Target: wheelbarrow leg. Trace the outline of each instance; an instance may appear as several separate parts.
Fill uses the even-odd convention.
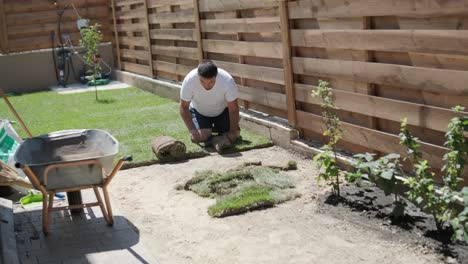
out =
[[[43,233],[47,236],[49,233],[49,211],[47,199],[47,193],[45,192],[43,192],[43,197],[42,222]]]
[[[114,222],[113,221],[113,216],[112,209],[109,196],[107,189],[108,186],[113,178],[117,173],[120,169],[125,161],[132,161],[132,157],[128,155],[128,157],[121,158],[117,163],[110,174],[109,174],[102,187],[105,201],[108,215],[108,225],[112,226]]]
[[[98,202],[103,215],[105,219],[108,223],[110,223],[109,220],[109,216],[108,216],[106,208],[104,207],[104,203],[102,199],[99,191],[97,187],[95,185],[93,188],[94,191]]]
[[[103,189],[104,199],[105,199],[108,216],[108,221],[107,221],[109,226],[112,226],[114,224],[113,219],[112,206],[111,208],[110,198],[107,190],[107,186],[103,186],[102,189]]]
[[[35,187],[39,190],[40,190],[43,196],[42,220],[43,233],[48,236],[49,230],[49,226],[48,228],[49,220],[49,216],[47,200],[47,194],[48,194],[44,186],[40,184],[39,180],[37,178],[33,172],[28,165],[19,165],[18,163],[17,168],[21,167],[33,185]],[[52,203],[53,201],[53,195],[52,197]]]

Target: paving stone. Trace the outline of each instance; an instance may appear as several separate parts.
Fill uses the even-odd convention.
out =
[[[157,263],[153,256],[147,252],[132,224],[123,216],[115,215],[114,220],[114,227],[108,227],[103,217],[100,217],[100,207],[94,207],[86,211],[83,215],[73,216],[65,214],[54,214],[50,226],[50,235],[44,236],[42,232],[42,215],[40,211],[22,211],[14,217],[22,223],[14,225],[17,230],[16,236],[17,246],[22,249],[18,250],[22,263],[44,264],[49,263],[117,263]]]

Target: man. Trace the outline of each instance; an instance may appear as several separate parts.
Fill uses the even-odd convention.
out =
[[[236,84],[232,76],[224,70],[220,69],[211,61],[206,61],[190,72],[184,79],[180,95],[180,114],[184,121],[190,133],[192,142],[196,143],[203,142],[207,142],[211,138],[213,131],[228,138],[231,144],[240,136],[239,119],[239,108],[237,100],[239,92]]]

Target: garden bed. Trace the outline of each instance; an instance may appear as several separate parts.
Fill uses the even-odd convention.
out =
[[[342,185],[342,197],[338,198],[327,193],[318,196],[318,200],[320,204],[318,212],[326,214],[330,214],[351,221],[362,221],[363,217],[367,221],[380,226],[387,228],[399,236],[402,242],[409,243],[417,243],[422,253],[435,252],[440,254],[446,261],[454,263],[468,263],[468,244],[460,242],[451,242],[452,233],[450,229],[446,229],[442,232],[437,231],[433,217],[423,212],[413,204],[409,203],[405,210],[404,216],[395,221],[392,217],[392,212],[394,205],[392,196],[386,196],[382,190],[373,186],[364,186],[360,187],[350,183]]]

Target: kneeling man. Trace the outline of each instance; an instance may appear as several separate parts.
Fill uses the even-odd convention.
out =
[[[238,88],[232,76],[227,72],[219,68],[211,61],[206,61],[190,72],[184,79],[180,95],[180,114],[184,121],[190,133],[192,142],[197,143],[209,141],[214,133],[222,136],[230,141],[230,143],[234,143],[240,135],[239,120],[239,108],[237,100],[239,93]]]

